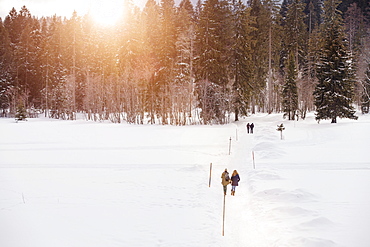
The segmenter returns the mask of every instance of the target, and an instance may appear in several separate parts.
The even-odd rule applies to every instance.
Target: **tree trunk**
[[[236,106],[235,113],[235,121],[239,121],[239,116],[238,118],[239,112],[239,110]]]

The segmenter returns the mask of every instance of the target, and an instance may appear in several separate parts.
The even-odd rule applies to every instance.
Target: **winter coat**
[[[226,171],[224,171],[221,176],[222,180],[222,182],[221,182],[223,186],[228,186],[226,185],[230,184],[230,180],[226,181],[225,176],[226,174],[230,174]]]
[[[234,186],[238,186],[238,182],[240,181],[240,178],[238,174],[236,174],[236,175],[231,177],[232,184],[230,185]]]

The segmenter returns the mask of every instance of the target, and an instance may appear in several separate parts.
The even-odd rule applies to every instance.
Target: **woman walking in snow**
[[[240,179],[238,172],[235,170],[234,169],[231,179],[231,186],[232,184],[231,195],[235,196],[233,195],[235,195],[235,189],[237,185],[238,187],[238,181],[239,183]]]
[[[229,174],[226,168],[225,170],[222,174],[221,176],[222,180],[222,182],[221,182],[223,186],[224,194],[225,195],[226,195],[227,189],[227,185],[229,185],[231,181],[230,180]]]

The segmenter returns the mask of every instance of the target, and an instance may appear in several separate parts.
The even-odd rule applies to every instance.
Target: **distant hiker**
[[[223,186],[224,194],[225,195],[226,195],[227,189],[227,184],[228,186],[231,182],[228,171],[227,170],[226,168],[224,172],[223,172],[221,176],[222,180],[222,182],[221,182]]]
[[[231,195],[235,196],[233,195],[235,195],[235,189],[237,185],[238,187],[238,181],[239,183],[240,179],[238,172],[235,170],[234,169],[231,179],[231,186],[232,184]]]
[[[250,131],[250,124],[248,122],[246,126],[247,128],[247,133],[251,132]]]
[[[254,125],[255,124],[251,123],[250,128],[250,133],[254,134],[253,133]]]

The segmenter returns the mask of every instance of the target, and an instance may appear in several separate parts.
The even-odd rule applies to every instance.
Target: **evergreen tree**
[[[199,107],[202,109],[201,116],[205,123],[210,123],[214,120],[219,123],[224,123],[227,109],[227,84],[229,80],[229,74],[228,67],[231,58],[230,51],[232,30],[230,24],[230,7],[227,1],[223,0],[207,0],[203,5],[199,18],[196,35],[196,49],[197,53],[196,62],[196,87],[198,100],[200,104]]]
[[[42,109],[44,109],[45,117],[49,117],[49,97],[50,79],[52,75],[51,73],[52,71],[52,56],[49,42],[50,40],[50,35],[48,21],[49,23],[50,18],[43,18],[39,21],[41,21],[41,32],[40,36],[42,37],[39,45],[41,50],[39,58],[39,62],[41,63],[40,69],[41,69],[42,78],[42,82],[40,82],[43,88],[41,92],[43,98],[42,103]]]
[[[200,14],[199,24],[197,28],[197,32],[196,43],[198,55],[196,62],[197,62],[197,70],[196,72],[197,80],[208,80],[219,85],[226,85],[228,80],[227,65],[230,60],[230,58],[226,52],[229,51],[231,39],[231,32],[229,22],[231,14],[227,1],[222,0],[208,0],[202,5],[204,5]]]
[[[67,79],[67,71],[65,63],[63,61],[64,56],[63,55],[64,48],[62,40],[63,28],[63,24],[61,18],[54,15],[50,21],[51,22],[49,27],[47,41],[48,39],[48,44],[45,51],[47,54],[47,66],[49,67],[47,85],[46,90],[50,112],[50,116],[54,118],[63,118],[64,111],[63,108],[65,97],[62,97],[63,93],[63,89]]]
[[[342,24],[342,19],[337,10],[338,2],[337,0],[326,0],[325,5],[325,19],[324,28],[322,31],[324,36],[323,41],[323,45],[319,63],[317,66],[317,71],[318,83],[314,91],[316,111],[316,120],[331,119],[332,124],[337,122],[337,117],[344,118],[357,119],[353,105],[352,107],[353,97],[353,84],[354,72],[352,66],[352,61],[347,49]]]
[[[156,72],[160,91],[159,96],[160,102],[160,106],[157,112],[158,117],[161,119],[163,124],[169,124],[172,120],[172,114],[170,114],[171,111],[172,99],[170,96],[171,89],[175,80],[175,74],[174,72],[176,60],[176,43],[177,37],[175,17],[175,5],[174,0],[161,0],[160,11],[160,34],[161,32],[159,43],[157,44],[159,48],[159,67]]]
[[[306,56],[304,65],[302,69],[302,80],[301,78],[302,83],[300,89],[299,87],[300,92],[300,96],[299,101],[301,104],[299,108],[301,118],[305,118],[308,111],[315,111],[313,92],[317,83],[316,68],[317,63],[318,65],[321,42],[319,28],[314,28],[312,32],[309,33]]]
[[[231,59],[231,76],[233,83],[233,92],[234,98],[233,102],[235,115],[235,121],[238,121],[239,114],[246,116],[248,112],[249,100],[253,90],[252,81],[253,68],[252,63],[251,51],[252,41],[250,34],[252,30],[251,26],[253,22],[250,13],[250,9],[245,6],[242,1],[238,0],[233,3],[233,37],[234,43],[231,48],[233,55]]]
[[[145,89],[145,110],[149,113],[150,123],[155,124],[156,114],[160,109],[160,97],[161,89],[157,71],[161,68],[159,59],[160,55],[160,34],[161,36],[160,27],[161,27],[160,20],[160,11],[156,1],[152,0],[148,0],[143,10],[145,33],[144,43],[145,49],[147,56],[146,63],[148,74],[148,82]]]
[[[83,63],[83,56],[85,36],[83,34],[81,17],[78,16],[76,11],[74,11],[71,18],[64,23],[62,27],[61,40],[63,49],[62,52],[63,56],[62,61],[67,71],[67,75],[65,87],[65,90],[69,90],[68,97],[68,102],[66,105],[65,113],[67,118],[71,120],[75,120],[75,114],[82,104],[82,95],[78,95],[82,90],[78,89],[82,87],[84,80],[82,73]],[[106,56],[96,61],[103,75],[104,73],[103,80],[110,72],[106,65]],[[105,48],[101,46],[101,43],[96,42],[96,50],[99,52]],[[107,44],[109,43],[107,36]]]
[[[13,94],[14,102],[11,108],[15,108],[15,102],[20,100],[21,97],[24,101],[25,107],[35,107],[39,108],[41,104],[42,76],[41,70],[40,57],[42,52],[40,48],[41,39],[40,30],[40,23],[36,18],[32,17],[30,12],[24,5],[18,13],[14,10],[14,7],[5,20],[4,25],[8,32],[10,37],[12,52],[12,77],[14,78],[12,83],[14,87]]]
[[[14,7],[12,9],[6,17],[5,16],[4,25],[5,27],[8,31],[10,39],[10,42],[13,44],[17,44],[19,41],[21,33],[22,28],[24,25],[24,18],[20,16]]]
[[[183,124],[193,121],[192,111],[196,101],[194,94],[194,51],[195,29],[195,15],[193,6],[190,0],[182,0],[180,3],[178,8],[176,22],[178,36],[176,43],[176,48],[177,54],[175,66],[175,73],[176,75],[174,87],[171,87],[171,96],[174,97],[173,102],[174,114],[176,124]]]
[[[27,84],[27,87],[30,93],[28,101],[30,102],[30,106],[37,109],[41,108],[42,97],[41,92],[44,87],[43,81],[42,66],[41,55],[42,57],[43,51],[41,45],[43,41],[43,37],[41,33],[41,28],[39,20],[33,18],[30,20],[31,24],[31,31],[27,46],[29,61],[28,59],[29,66],[28,68],[29,72]]]
[[[26,120],[27,116],[26,108],[25,107],[23,103],[20,103],[17,107],[16,113],[15,116],[16,121],[21,121]]]
[[[149,80],[148,75],[152,73],[152,71],[148,69],[148,63],[147,50],[145,46],[145,28],[143,16],[138,8],[133,6],[130,1],[126,0],[125,3],[125,10],[124,19],[121,26],[118,28],[121,30],[119,54],[119,76],[122,85],[118,85],[121,92],[123,107],[122,111],[125,111],[125,120],[130,123],[143,123],[144,114],[146,105],[144,99],[145,99],[143,91],[146,87]]]
[[[280,43],[278,19],[279,6],[276,0],[268,0],[264,1],[258,0],[249,0],[248,2],[250,9],[250,14],[253,20],[255,20],[252,25],[253,30],[251,33],[252,38],[255,42],[252,43],[252,47],[253,83],[253,93],[251,99],[252,113],[255,113],[256,106],[260,107],[264,110],[270,112],[279,105],[274,100],[274,93],[277,93],[276,88],[273,82],[273,72],[279,69],[279,49]]]
[[[369,37],[367,30],[366,21],[364,14],[361,9],[357,5],[357,3],[354,3],[349,6],[347,10],[344,14],[345,31],[349,46],[348,46],[350,53],[353,57],[354,65],[356,71],[355,94],[355,101],[360,105],[362,94],[362,87],[361,83],[364,79],[363,77],[365,73],[368,63],[366,56],[367,52],[366,47],[367,40]]]
[[[295,57],[296,67],[298,69],[304,64],[305,56],[307,49],[307,27],[304,22],[305,16],[304,11],[304,7],[300,0],[291,0],[291,3],[286,5],[286,15],[282,17],[283,35],[283,55],[284,53],[283,61],[288,58],[289,54],[293,53]],[[284,63],[281,65],[284,66]]]
[[[342,14],[346,13],[348,9],[349,9],[351,5],[355,4],[360,8],[362,12],[366,15],[367,11],[368,13],[368,17],[370,17],[370,12],[368,12],[370,9],[370,2],[367,0],[342,0],[338,7]]]
[[[304,3],[300,0],[291,0],[289,4],[286,4],[286,12],[285,17],[283,14],[282,22],[283,36],[282,34],[281,66],[283,77],[289,77],[289,75],[284,75],[286,70],[283,68],[290,66],[291,60],[288,59],[290,55],[294,55],[295,65],[297,72],[295,79],[296,87],[299,89],[297,102],[301,102],[299,111],[303,119],[305,116],[306,106],[308,105],[307,101],[311,100],[306,95],[312,95],[312,90],[309,94],[307,91],[312,83],[310,80],[306,80],[301,77],[302,73],[298,73],[308,67],[307,63],[309,62],[307,58],[309,49],[308,50],[309,40],[309,34],[307,26],[305,22]],[[286,71],[290,71],[289,67]],[[289,120],[291,117],[289,112],[289,114]]]
[[[370,109],[370,62],[365,73],[365,78],[363,82],[363,90],[361,103],[361,107],[362,113],[369,113]]]
[[[298,106],[298,102],[297,83],[296,84],[297,76],[297,71],[295,59],[295,55],[291,51],[288,61],[288,65],[286,75],[285,83],[283,87],[282,94],[282,103],[284,114],[284,116],[288,116],[289,121],[290,120],[294,120],[296,115],[297,115]]]
[[[12,81],[11,68],[12,70],[12,54],[9,35],[2,22],[1,17],[0,20],[0,75],[0,110],[3,112],[0,112],[0,116],[6,116],[6,110],[10,105],[11,98],[9,94],[11,89]]]
[[[354,4],[350,5],[346,12],[344,16],[345,27],[349,44],[349,50],[350,50],[352,54],[357,54],[361,52],[361,43],[366,34],[365,18],[362,11],[357,5],[355,2]]]
[[[323,0],[304,0],[305,5],[305,9],[304,12],[306,15],[305,22],[309,32],[311,33],[312,32],[320,26],[322,22],[323,6]]]

